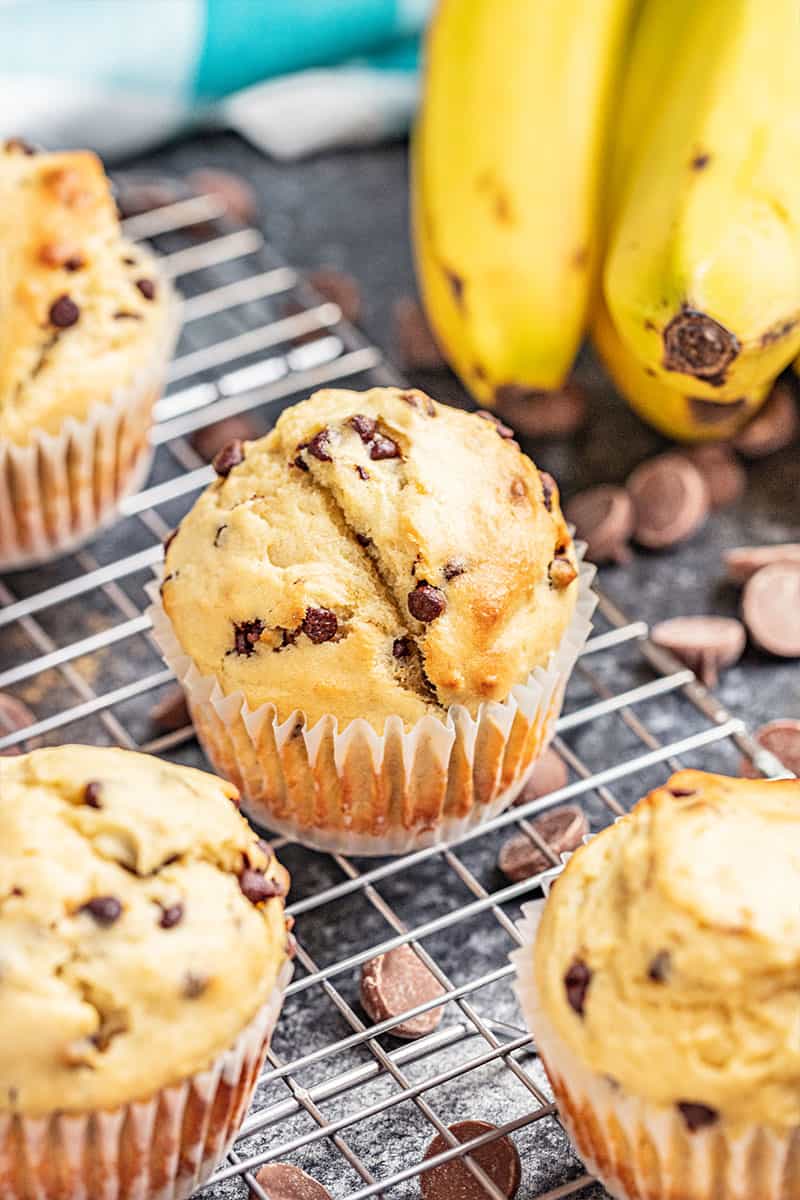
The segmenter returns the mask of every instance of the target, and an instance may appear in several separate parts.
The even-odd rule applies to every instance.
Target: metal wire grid
[[[509,950],[519,941],[513,920],[519,902],[539,894],[539,877],[499,887],[493,865],[498,835],[522,829],[554,865],[558,860],[528,818],[566,800],[584,804],[596,829],[622,813],[638,795],[700,750],[731,767],[740,751],[768,775],[782,769],[675,659],[646,641],[647,629],[601,595],[596,632],[579,662],[555,744],[574,776],[567,787],[495,818],[459,843],[379,863],[315,855],[276,841],[291,858],[296,885],[308,875],[313,885],[289,906],[298,940],[298,970],[254,1105],[234,1149],[208,1185],[214,1195],[267,1195],[252,1173],[267,1161],[314,1162],[337,1199],[416,1195],[415,1178],[434,1165],[461,1155],[490,1198],[504,1199],[468,1152],[503,1134],[532,1135],[535,1153],[524,1153],[523,1198],[541,1200],[574,1195],[592,1183],[569,1151],[533,1047],[510,998]],[[248,411],[270,425],[282,405],[320,385],[348,381],[399,382],[379,351],[342,320],[337,306],[316,296],[292,268],[276,260],[256,229],[231,227],[216,197],[190,196],[124,222],[128,236],[153,241],[186,298],[184,334],[156,415],[153,483],[123,503],[123,524],[57,565],[0,579],[0,691],[12,691],[38,710],[35,724],[0,737],[0,751],[38,740],[102,740],[149,752],[178,754],[192,736],[191,726],[154,737],[145,717],[155,692],[172,678],[157,662],[149,637],[142,585],[162,556],[161,540],[213,475],[187,440],[196,429]],[[408,943],[445,989],[444,996],[378,1025],[366,1026],[354,996],[360,966],[378,954]],[[430,948],[439,941],[456,942],[483,919],[482,937],[498,962],[480,975],[453,969],[452,952]],[[511,1115],[498,1129],[461,1146],[446,1130],[454,1115],[481,1118],[485,1088]],[[434,1033],[397,1048],[391,1026],[444,1004],[446,1020]],[[309,1014],[325,1035],[306,1052],[293,1036],[293,1020]],[[610,763],[604,756],[618,721],[629,753]],[[450,1148],[423,1164],[421,1155],[435,1130]],[[449,906],[437,913],[418,896],[424,888]],[[687,731],[678,740],[663,737],[665,727]],[[326,938],[333,929],[335,953],[326,956]],[[548,1125],[545,1153],[535,1132]],[[394,1139],[402,1139],[391,1154],[378,1153]],[[355,921],[347,905],[362,905]],[[133,548],[119,558],[120,542]]]

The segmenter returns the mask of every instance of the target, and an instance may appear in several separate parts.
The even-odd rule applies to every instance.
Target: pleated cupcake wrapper
[[[426,715],[406,731],[400,717],[389,717],[380,736],[365,719],[355,719],[339,730],[335,716],[323,716],[311,727],[299,709],[281,723],[271,703],[251,710],[241,691],[225,696],[215,678],[201,674],[180,646],[154,583],[150,585],[152,629],[164,659],[184,688],[197,735],[216,770],[239,786],[246,811],[258,823],[315,849],[359,855],[393,855],[460,838],[478,824],[498,814],[515,799],[533,765],[552,738],[570,673],[589,634],[596,598],[590,587],[596,570],[582,561],[585,546],[580,545],[579,593],[574,616],[547,668],[538,668],[503,701],[483,704],[475,718],[462,706],[451,706],[444,720]]]
[[[180,1083],[162,1089],[149,1099],[126,1104],[112,1110],[76,1115],[56,1113],[48,1117],[34,1118],[0,1112],[0,1195],[3,1200],[184,1200],[204,1184],[231,1147],[252,1098],[292,972],[292,964],[285,963],[271,995],[231,1047],[219,1055],[208,1068]]]
[[[782,1133],[764,1125],[733,1125],[722,1117],[711,1125],[691,1131],[678,1108],[628,1094],[609,1079],[585,1066],[566,1044],[543,1009],[535,982],[534,947],[545,900],[523,906],[523,918],[517,926],[523,945],[511,955],[517,971],[516,990],[523,1013],[552,1086],[562,1121],[582,1161],[616,1200],[800,1200],[800,1128]],[[543,879],[546,894],[571,855],[564,855],[562,865],[547,872]]]
[[[0,572],[34,566],[70,552],[113,520],[124,497],[138,489],[146,478],[152,455],[149,437],[153,407],[160,397],[168,363],[180,329],[181,301],[167,280],[159,277],[159,287],[168,294],[163,333],[131,383],[95,404],[84,419],[67,418],[57,434],[42,432],[22,447],[0,440]]]

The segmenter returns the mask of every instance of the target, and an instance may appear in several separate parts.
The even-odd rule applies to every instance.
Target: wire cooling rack
[[[506,835],[523,830],[554,864],[558,860],[527,818],[565,800],[583,805],[594,831],[609,823],[676,767],[689,764],[735,773],[742,753],[768,775],[781,768],[676,660],[647,641],[647,628],[601,595],[594,630],[571,682],[555,745],[570,769],[570,783],[555,793],[501,815],[459,843],[379,862],[316,854],[280,840],[274,843],[293,875],[292,905],[298,948],[296,972],[257,1096],[234,1149],[205,1190],[205,1196],[268,1196],[252,1175],[266,1161],[290,1161],[308,1170],[339,1200],[418,1196],[421,1172],[499,1136],[493,1132],[458,1146],[446,1127],[459,1118],[486,1119],[515,1139],[523,1159],[522,1200],[556,1200],[594,1185],[568,1147],[544,1076],[514,1001],[508,954],[518,943],[514,923],[521,902],[540,894],[538,877],[505,886],[494,864]],[[293,268],[278,260],[256,229],[234,226],[217,197],[183,193],[179,199],[126,220],[127,235],[152,241],[186,299],[184,330],[156,416],[154,464],[147,487],[125,501],[118,525],[63,561],[0,579],[0,690],[24,700],[37,716],[33,726],[0,736],[0,749],[70,741],[116,744],[200,763],[191,727],[156,734],[149,720],[152,706],[170,679],[150,639],[144,587],[162,556],[162,542],[213,475],[190,444],[193,431],[245,411],[266,432],[282,407],[322,385],[340,383],[355,387],[402,382],[380,352],[344,321],[337,305],[317,295]],[[413,1009],[414,1015],[444,1003],[444,1019],[435,1032],[414,1042],[399,1043],[390,1029],[410,1014],[371,1026],[357,1002],[360,967],[374,955],[408,943],[445,988],[444,998]],[[494,1200],[503,1196],[471,1158],[466,1165]],[[450,1149],[422,1164],[425,1148],[438,1132]]]

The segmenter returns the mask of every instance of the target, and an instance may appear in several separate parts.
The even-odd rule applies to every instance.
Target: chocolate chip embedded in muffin
[[[425,582],[420,582],[413,591],[409,593],[407,599],[409,611],[414,618],[424,623],[430,623],[440,616],[445,611],[447,604],[446,597],[441,590]]]
[[[221,448],[212,460],[212,465],[217,475],[225,479],[234,468],[244,461],[243,443],[240,439],[236,438]]]
[[[564,977],[564,983],[568,1004],[580,1016],[584,1016],[586,996],[592,979],[592,972],[586,963],[581,958],[576,958],[569,967]]]
[[[155,282],[151,279],[147,278],[142,278],[136,281],[136,287],[144,298],[149,301],[153,301],[156,297],[157,291]]]
[[[265,623],[257,618],[252,620],[234,624],[234,653],[248,657],[254,653],[256,644],[265,628]]]
[[[78,911],[88,913],[99,925],[107,927],[115,923],[122,914],[122,905],[116,897],[110,896],[97,896],[82,905]]]
[[[715,1124],[719,1118],[718,1112],[709,1106],[695,1102],[679,1101],[676,1106],[680,1112],[690,1132],[695,1132],[700,1129]]]
[[[322,462],[332,462],[332,457],[330,450],[330,430],[326,428],[321,430],[312,438],[307,447],[300,448],[307,448],[309,453]]]
[[[394,639],[392,647],[393,658],[402,659],[409,657],[412,653],[413,645],[412,639],[407,636]]]
[[[239,885],[242,892],[248,900],[257,905],[269,899],[274,898],[283,894],[276,881],[266,876],[261,872],[248,867],[239,874]]]
[[[668,950],[661,950],[652,959],[648,967],[648,977],[652,982],[661,984],[666,982],[669,977],[671,970],[671,956]]]
[[[445,580],[449,582],[462,575],[467,571],[467,565],[466,560],[461,557],[454,557],[446,562],[443,567],[442,572]]]
[[[332,610],[322,607],[311,607],[307,611],[302,624],[302,630],[313,643],[320,644],[333,640],[336,636],[338,631],[338,618]]]
[[[60,296],[51,304],[48,315],[50,323],[57,328],[66,329],[76,324],[80,317],[80,309],[77,303],[66,293]]]
[[[380,433],[376,433],[369,446],[369,450],[370,458],[374,461],[378,461],[394,459],[400,457],[400,449],[397,443],[391,438]]]
[[[102,784],[98,781],[91,781],[86,784],[84,791],[83,798],[84,803],[89,807],[96,809],[102,809],[102,803],[101,799],[102,793]]]
[[[349,423],[363,442],[368,443],[375,435],[377,427],[377,421],[373,418],[360,414],[355,414],[350,418]]]
[[[543,499],[544,505],[548,512],[552,511],[553,500],[556,489],[556,483],[552,476],[547,472],[543,471],[539,471],[539,475],[543,491]]]
[[[161,929],[172,929],[182,921],[184,914],[184,907],[182,903],[178,902],[162,908],[158,924]]]

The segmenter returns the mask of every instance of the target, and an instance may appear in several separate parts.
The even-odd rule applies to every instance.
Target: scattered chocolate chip
[[[728,446],[720,443],[711,443],[685,448],[684,453],[699,470],[707,485],[712,510],[722,509],[736,502],[745,492],[747,485],[747,474],[735,455]]]
[[[467,570],[467,564],[464,558],[456,557],[447,561],[442,568],[442,572],[445,579],[448,582],[464,574]]]
[[[377,422],[374,418],[361,414],[355,414],[349,420],[350,425],[364,443],[369,443],[375,435],[377,427]]]
[[[445,990],[409,945],[404,945],[378,956],[363,965],[361,974],[360,1003],[374,1024],[398,1016],[424,1002],[438,998]],[[394,1026],[390,1032],[396,1037],[411,1039],[432,1033],[438,1026],[443,1014],[443,1008],[434,1008]]]
[[[634,505],[626,489],[609,485],[601,485],[579,493],[571,499],[565,509],[566,518],[575,526],[576,536],[587,543],[587,557],[595,563],[609,562],[625,563],[631,560],[631,553],[628,543],[633,533],[635,521]]]
[[[536,818],[531,824],[542,839],[551,849],[557,861],[561,854],[575,850],[589,831],[588,821],[580,807],[570,805],[553,809]],[[517,882],[541,873],[553,865],[553,861],[522,831],[512,836],[502,845],[498,857],[498,868],[511,882]]]
[[[196,430],[191,436],[191,445],[204,461],[210,462],[220,450],[232,442],[237,440],[241,442],[253,440],[258,436],[258,432],[251,419],[243,414],[229,417]]]
[[[746,645],[746,633],[742,624],[737,619],[712,616],[675,617],[660,623],[651,628],[650,637],[654,644],[668,650],[695,672],[706,686],[712,688],[716,686],[720,671],[734,665],[740,659]]]
[[[155,299],[157,290],[155,282],[151,279],[147,278],[142,278],[134,282],[137,288],[146,300],[151,301]]]
[[[115,923],[122,914],[122,906],[119,900],[112,896],[99,896],[93,898],[79,908],[78,912],[86,912],[101,926],[108,927]]]
[[[425,582],[420,582],[413,591],[408,594],[407,600],[409,611],[414,618],[423,623],[429,623],[442,615],[446,608],[447,602],[444,593],[439,589]]]
[[[368,471],[360,465],[356,465],[355,470],[358,476],[362,481],[366,481],[370,479],[370,475]]]
[[[548,569],[548,577],[551,588],[558,590],[566,589],[577,577],[579,571],[568,557],[556,556],[550,563]]]
[[[184,907],[182,903],[176,902],[176,903],[162,908],[160,918],[158,923],[160,928],[165,929],[171,929],[182,921],[184,914]]]
[[[493,424],[499,436],[505,440],[513,440],[515,436],[514,430],[502,422],[496,414],[487,410],[478,410],[475,415]]]
[[[509,385],[499,387],[494,397],[498,413],[522,436],[532,438],[554,439],[571,437],[586,424],[588,407],[586,393],[580,385],[570,384],[561,389],[550,392],[534,391]]]
[[[424,1200],[486,1200],[486,1189],[469,1170],[461,1157],[457,1157],[420,1175],[420,1190]],[[521,1164],[519,1154],[512,1140],[507,1136],[499,1136],[486,1144],[470,1152],[470,1158],[479,1165],[501,1194],[511,1200],[517,1193],[521,1180]],[[448,1126],[449,1132],[460,1143],[469,1142],[489,1133],[497,1131],[497,1127],[484,1121],[465,1120]],[[439,1133],[429,1145],[424,1157],[426,1161],[450,1149],[450,1142]]]
[[[742,614],[750,636],[760,648],[778,657],[794,658],[800,656],[800,563],[778,562],[763,567],[750,578],[745,586],[742,599]]]
[[[690,1132],[694,1132],[702,1128],[712,1125],[717,1122],[719,1115],[715,1109],[699,1103],[693,1102],[679,1101],[677,1106]]]
[[[400,458],[400,450],[398,444],[391,438],[380,433],[376,433],[369,446],[369,451],[370,457],[373,461],[377,461]]]
[[[684,798],[696,795],[696,789],[690,788],[671,787],[667,786],[668,791],[674,798]]]
[[[186,999],[194,999],[198,998],[207,990],[209,982],[207,978],[192,972],[187,972],[184,978],[183,989],[183,994]]]
[[[20,731],[35,723],[36,719],[35,715],[22,701],[7,693],[0,692],[0,737]],[[32,750],[38,742],[31,740],[23,745],[19,743],[0,752],[0,756],[18,756],[23,749]]]
[[[287,648],[295,644],[300,633],[302,627],[292,630],[279,627],[276,631],[280,633],[281,637],[280,644],[273,648],[273,652],[278,653]]]
[[[224,523],[217,527],[213,541],[213,545],[216,549],[220,547],[222,534],[229,526]]]
[[[282,895],[282,890],[276,882],[262,873],[247,867],[239,875],[239,886],[244,896],[252,903],[256,905],[274,897]]]
[[[647,972],[648,977],[652,982],[661,984],[667,982],[671,972],[671,955],[667,950],[661,950],[650,961]]]
[[[365,548],[372,545],[372,539],[365,535],[360,533],[356,533],[355,538],[359,545]]]
[[[707,517],[710,505],[708,488],[697,467],[685,456],[676,452],[668,452],[646,462],[636,468],[627,481],[627,487],[635,509],[634,537],[642,545],[651,549],[662,549],[687,539],[699,529]]]
[[[114,320],[128,320],[139,321],[142,319],[140,314],[123,310],[118,310],[113,315]]]
[[[787,718],[774,720],[757,729],[753,735],[756,741],[778,759],[788,771],[800,778],[800,720]],[[748,758],[742,758],[739,771],[740,775],[747,778],[761,778],[760,773]]]
[[[264,1190],[270,1200],[331,1200],[330,1193],[320,1184],[299,1168],[287,1163],[270,1163],[259,1168],[255,1175],[255,1179]]]
[[[294,460],[289,463],[290,467],[297,468],[306,473],[308,473],[310,469],[306,462],[298,455]]]
[[[393,656],[397,659],[401,659],[409,657],[412,653],[413,643],[411,637],[406,636],[394,639],[392,649]]]
[[[254,653],[256,645],[265,627],[264,622],[257,618],[252,620],[234,624],[234,652],[239,655],[249,657]]]
[[[188,709],[184,692],[180,686],[175,685],[169,687],[149,711],[149,719],[151,724],[161,731],[170,732],[191,725],[191,718]]]
[[[17,137],[12,137],[5,140],[4,145],[4,149],[9,152],[16,152],[28,156],[34,156],[37,152],[36,148],[23,138]]]
[[[515,807],[550,794],[568,784],[568,772],[564,760],[551,748],[547,748],[539,758],[514,802]]]
[[[564,983],[568,1002],[571,1008],[580,1016],[584,1016],[586,996],[592,977],[592,971],[582,959],[575,958],[564,976]]]
[[[319,461],[324,462],[332,462],[332,457],[330,450],[330,431],[326,428],[319,431],[309,442],[307,446],[308,452]]]
[[[725,552],[724,559],[729,579],[736,584],[744,584],[761,568],[777,562],[787,562],[800,564],[800,543],[785,543],[766,546],[749,546],[736,548]]]
[[[83,800],[86,805],[94,809],[102,809],[102,804],[101,800],[102,792],[102,784],[98,781],[89,781],[86,785],[84,791]]]
[[[45,266],[55,268],[63,268],[72,272],[79,269],[84,265],[82,257],[76,253],[73,246],[68,243],[60,242],[48,242],[41,246],[38,256],[39,262]]]
[[[233,173],[212,168],[201,168],[188,173],[187,184],[195,194],[211,196],[223,204],[227,216],[242,224],[252,224],[257,216],[257,204],[255,191],[245,179]]]
[[[85,259],[79,254],[73,254],[63,262],[64,269],[71,273],[81,270],[85,265]]]
[[[226,478],[234,468],[244,461],[243,443],[237,438],[229,442],[213,456],[212,465],[218,476]]]
[[[548,512],[552,512],[553,502],[554,496],[557,490],[557,486],[553,476],[547,472],[539,470],[539,475],[542,487],[544,506]]]
[[[792,443],[800,432],[800,418],[792,387],[786,380],[779,380],[774,386],[767,401],[733,441],[734,448],[748,459],[758,459],[779,451]]]
[[[325,299],[336,304],[340,308],[343,319],[351,323],[356,323],[360,317],[362,304],[360,287],[356,279],[350,275],[331,268],[321,268],[312,272],[308,276],[309,284]]]
[[[64,329],[75,325],[80,317],[80,308],[71,297],[65,293],[58,297],[51,305],[49,311],[49,322],[57,328]]]
[[[392,313],[394,342],[397,348],[399,363],[408,370],[421,370],[440,371],[446,367],[446,363],[429,324],[422,307],[412,296],[398,298],[394,304]]]
[[[320,644],[330,641],[336,637],[338,630],[338,618],[332,610],[322,607],[311,607],[306,612],[302,625],[302,630],[314,644]]]

